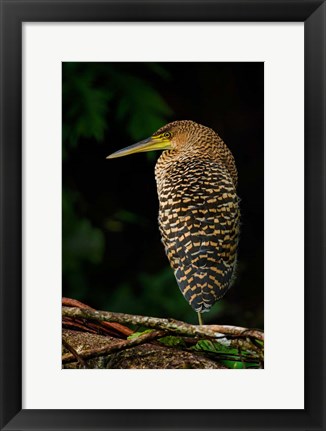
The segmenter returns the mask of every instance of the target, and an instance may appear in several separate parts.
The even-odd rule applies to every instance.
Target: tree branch
[[[252,338],[262,341],[264,340],[264,334],[261,330],[224,325],[202,325],[204,326],[193,325],[172,319],[167,319],[145,316],[132,315],[87,309],[82,309],[75,307],[62,307],[62,315],[67,317],[78,318],[83,318],[91,320],[109,322],[117,322],[123,324],[129,323],[127,324],[141,325],[149,328],[162,330],[185,336],[194,336],[202,338],[213,338],[217,339],[230,338],[236,337],[245,339]]]
[[[71,355],[66,355],[69,356],[72,358],[72,361],[77,360],[84,369],[87,369],[88,367],[84,360],[83,359],[69,343],[63,338],[62,339],[62,343],[63,345],[67,350],[71,352]]]

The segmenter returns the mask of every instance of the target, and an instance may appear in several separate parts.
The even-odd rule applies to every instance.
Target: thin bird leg
[[[203,325],[203,323],[202,316],[200,312],[197,312],[198,316],[199,325]]]

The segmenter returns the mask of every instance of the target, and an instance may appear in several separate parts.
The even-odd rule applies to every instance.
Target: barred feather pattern
[[[203,139],[203,132],[197,135],[201,138],[192,142],[191,146],[182,146],[166,151],[160,156],[155,169],[159,200],[159,226],[166,253],[180,289],[185,298],[196,312],[206,312],[225,294],[232,284],[235,274],[240,218],[239,201],[236,191],[237,173],[232,155],[222,140],[211,129],[206,128],[209,139]]]

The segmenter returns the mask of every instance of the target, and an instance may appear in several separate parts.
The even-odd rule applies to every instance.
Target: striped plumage
[[[212,129],[191,121],[176,121],[166,125],[153,134],[150,138],[112,154],[108,158],[118,157],[137,152],[161,149],[166,149],[158,159],[155,170],[159,203],[159,226],[166,253],[180,289],[186,299],[195,311],[202,313],[209,310],[215,302],[223,296],[232,284],[236,266],[240,219],[239,200],[236,193],[237,181],[237,172],[233,156],[221,138]]]
[[[236,265],[240,213],[239,208],[239,200],[236,193],[237,173],[233,156],[220,137],[212,129],[190,121],[178,121],[169,124],[158,130],[153,136],[170,132],[174,145],[171,150],[163,152],[156,165],[155,170],[159,200],[159,226],[166,253],[181,291],[194,310],[201,313],[209,310],[214,303],[224,295],[232,283]]]

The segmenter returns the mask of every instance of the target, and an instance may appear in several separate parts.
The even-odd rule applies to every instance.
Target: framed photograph
[[[323,370],[325,343],[324,247],[325,45],[325,1],[198,2],[86,1],[5,2],[1,3],[2,30],[1,95],[2,166],[1,171],[1,318],[1,429],[187,429],[324,429],[325,382]]]

